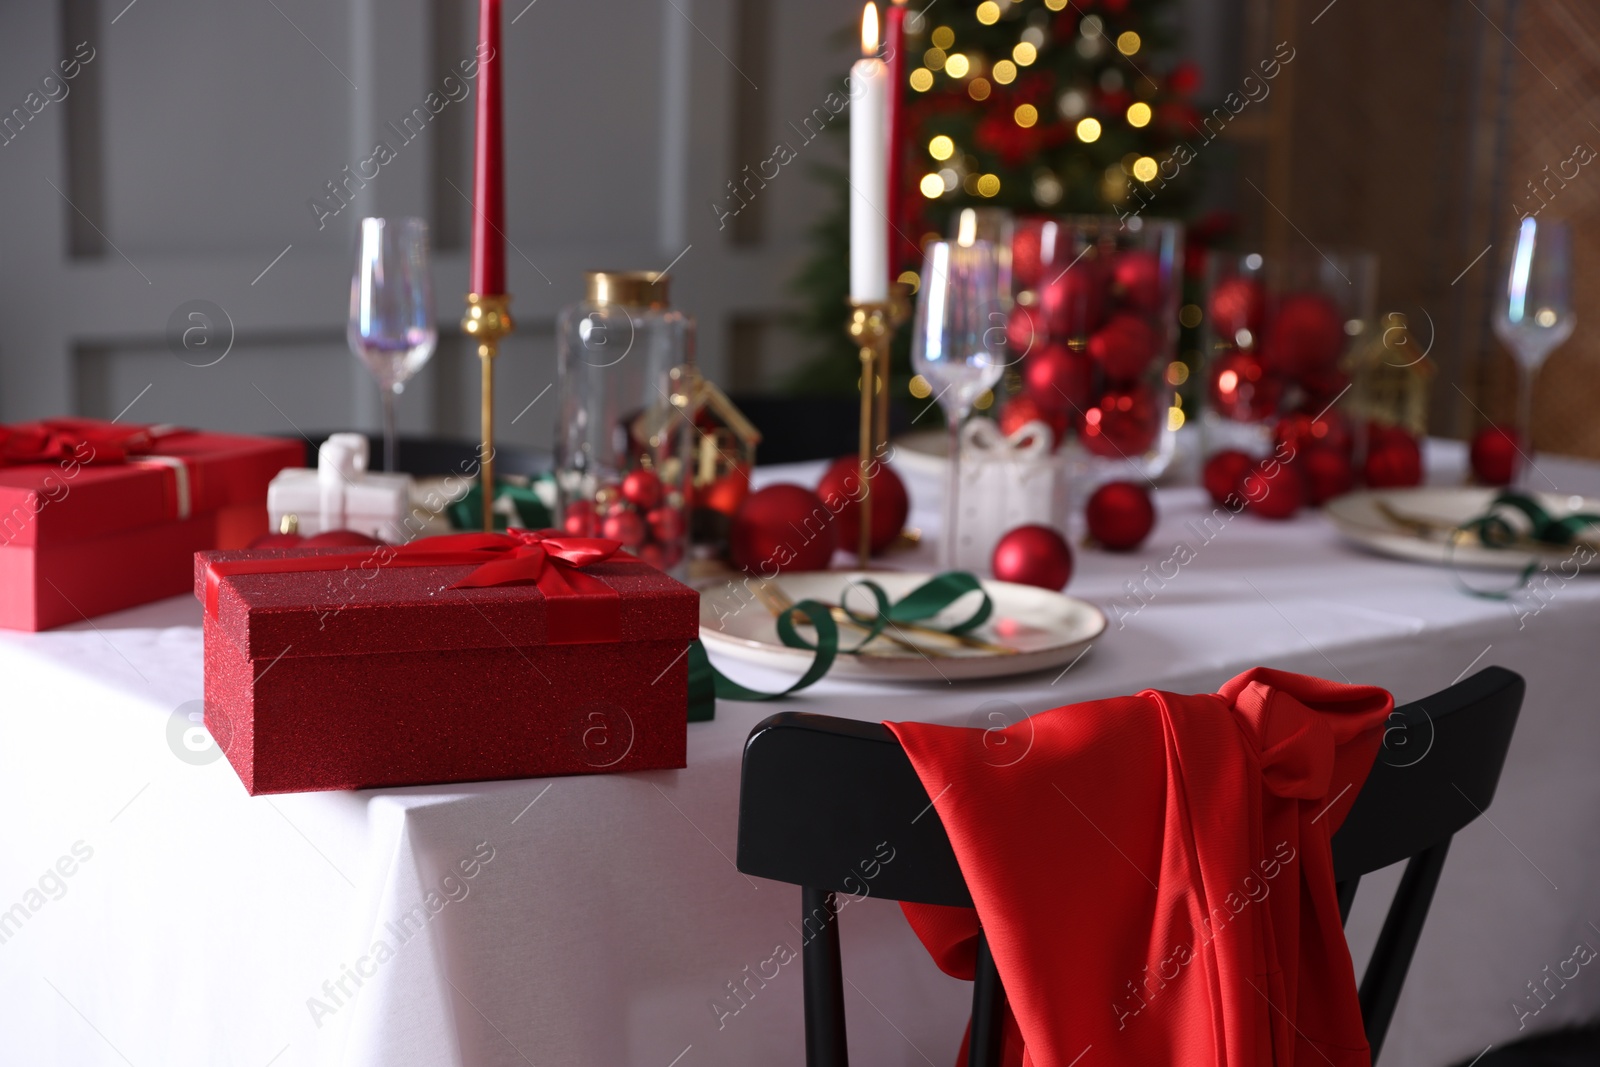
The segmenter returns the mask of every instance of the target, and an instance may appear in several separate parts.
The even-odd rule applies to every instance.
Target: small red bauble
[[[1086,262],[1080,262],[1045,281],[1039,296],[1039,307],[1051,336],[1062,340],[1081,338],[1094,331],[1104,317],[1104,288],[1100,271]]]
[[[1005,403],[997,420],[1000,431],[1008,437],[1014,434],[1030,422],[1042,422],[1050,428],[1052,435],[1052,451],[1059,448],[1069,430],[1069,418],[1065,411],[1057,410],[1046,410],[1029,395],[1023,394],[1012,398]]]
[[[601,524],[601,536],[608,539],[618,541],[625,547],[631,549],[636,548],[644,542],[647,534],[645,522],[635,511],[621,510],[605,517]]]
[[[654,543],[647,543],[636,550],[635,554],[643,561],[660,570],[667,570],[676,564],[682,557],[682,547],[677,544],[666,545]]]
[[[562,522],[563,533],[574,536],[594,536],[598,525],[598,519],[595,506],[590,500],[577,500],[567,505]]]
[[[1252,513],[1271,519],[1286,519],[1294,515],[1305,503],[1307,492],[1304,476],[1298,466],[1273,458],[1262,461],[1248,471],[1240,480],[1238,491]]]
[[[1003,535],[997,543],[991,559],[992,573],[997,580],[1030,585],[1058,591],[1066,586],[1072,574],[1073,560],[1069,545],[1059,532],[1049,526],[1034,524],[1015,528]]]
[[[674,542],[682,536],[684,526],[682,510],[669,506],[661,506],[651,510],[646,517],[652,535],[655,540],[663,542]]]
[[[1043,220],[1022,219],[1017,222],[1012,240],[1012,274],[1018,285],[1024,288],[1033,288],[1040,280],[1044,266],[1041,256],[1041,241]]]
[[[661,481],[654,471],[641,468],[630,471],[623,479],[621,485],[621,495],[627,502],[644,511],[648,511],[657,506],[661,499],[663,490]]]
[[[1496,426],[1489,426],[1480,431],[1474,438],[1470,447],[1470,462],[1473,471],[1479,481],[1491,486],[1507,486],[1514,480],[1518,467],[1520,438],[1515,431]]]
[[[749,494],[749,475],[742,467],[731,471],[715,481],[706,489],[702,502],[704,507],[731,517],[736,513]]]
[[[353,548],[377,546],[385,543],[366,534],[346,529],[335,529],[309,536],[292,533],[267,534],[256,539],[250,544],[249,548],[303,548],[336,547]]]
[[[1131,458],[1146,452],[1154,443],[1158,435],[1161,415],[1149,390],[1141,386],[1132,390],[1108,392],[1085,414],[1081,434],[1084,446],[1094,454],[1110,458]]]
[[[839,544],[852,551],[858,546],[860,510],[861,484],[858,457],[840,457],[826,470],[817,487],[817,495],[833,514]],[[904,527],[909,511],[909,498],[903,481],[887,464],[878,461],[869,479],[872,502],[870,544],[872,553],[879,552],[895,539]]]
[[[1087,352],[1104,373],[1110,384],[1127,385],[1136,382],[1149,366],[1157,351],[1159,339],[1155,331],[1140,317],[1124,312],[1115,315],[1087,341]]]
[[[1259,339],[1265,302],[1263,289],[1260,282],[1251,278],[1235,276],[1221,281],[1212,291],[1209,302],[1213,330],[1217,337],[1231,344],[1241,343],[1237,333],[1242,330],[1248,330],[1252,340]]]
[[[1010,313],[1006,322],[1006,341],[1009,353],[1012,358],[1021,358],[1043,344],[1046,340],[1042,319],[1035,309],[1017,304]]]
[[[1262,345],[1262,354],[1269,369],[1297,380],[1313,378],[1336,363],[1344,345],[1345,338],[1342,320],[1338,309],[1321,295],[1302,293],[1286,296],[1269,324]]]
[[[762,576],[784,571],[818,570],[827,567],[837,544],[837,532],[832,515],[817,495],[804,487],[792,484],[776,484],[750,494],[733,517],[729,532],[729,555],[736,566]]]
[[[1146,314],[1160,311],[1162,292],[1160,259],[1155,251],[1141,249],[1122,252],[1114,259],[1111,270],[1113,291],[1124,306]]]
[[[1226,419],[1239,422],[1260,422],[1277,409],[1282,395],[1281,379],[1267,374],[1260,357],[1249,351],[1229,351],[1218,357],[1212,366],[1208,388],[1212,410]]]
[[[1353,453],[1354,437],[1347,419],[1337,410],[1329,408],[1316,412],[1302,409],[1289,413],[1282,417],[1274,428],[1274,439],[1278,454],[1290,460],[1314,449],[1330,449],[1349,456]]]
[[[1226,450],[1213,454],[1204,464],[1202,481],[1212,500],[1219,505],[1227,505],[1230,497],[1237,497],[1240,480],[1254,467],[1256,460],[1246,453],[1236,450]]]
[[[1155,522],[1155,509],[1150,494],[1144,486],[1129,481],[1117,481],[1104,484],[1091,495],[1086,506],[1086,521],[1090,536],[1103,547],[1115,551],[1125,551],[1137,548],[1152,530]]]
[[[1022,370],[1025,392],[1042,410],[1060,412],[1075,424],[1089,407],[1093,400],[1094,366],[1087,353],[1073,350],[1062,344],[1052,344],[1030,354],[1024,361]]]
[[[1350,491],[1354,487],[1355,475],[1352,461],[1346,453],[1335,449],[1314,447],[1300,459],[1311,506],[1319,506],[1327,501]]]
[[[1374,427],[1370,431],[1367,457],[1363,472],[1365,483],[1371,488],[1391,488],[1421,485],[1423,472],[1421,451],[1417,442],[1409,433],[1397,427]]]

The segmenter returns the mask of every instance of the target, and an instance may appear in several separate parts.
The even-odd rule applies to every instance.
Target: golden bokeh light
[[[992,88],[989,82],[980,76],[971,80],[968,85],[968,95],[975,101],[984,101],[990,96]]]
[[[1149,104],[1140,101],[1130,105],[1126,112],[1126,118],[1129,124],[1137,129],[1147,126],[1152,118],[1152,110]]]
[[[1024,41],[1019,43],[1012,49],[1012,57],[1018,66],[1026,67],[1034,63],[1037,58],[1037,48],[1031,43]]]
[[[934,78],[931,72],[925,68],[918,68],[910,74],[908,81],[912,89],[918,92],[926,92],[934,85]]]
[[[1075,129],[1076,135],[1081,142],[1091,143],[1099,139],[1102,131],[1101,123],[1094,117],[1085,117],[1078,122]]]
[[[1130,30],[1119,35],[1116,42],[1119,52],[1128,56],[1133,56],[1138,52],[1142,44],[1139,34]]]
[[[1143,182],[1150,182],[1156,178],[1158,171],[1158,165],[1152,157],[1142,156],[1135,161],[1132,168],[1133,176]]]
[[[977,7],[976,16],[979,22],[984,25],[993,25],[998,21],[1001,15],[1000,6],[992,0],[985,0]]]
[[[954,142],[949,136],[940,134],[934,137],[929,141],[928,152],[933,158],[940,161],[948,160],[954,154]]]
[[[939,26],[934,29],[931,35],[931,42],[935,47],[947,50],[954,44],[955,38],[954,30],[947,26]]]
[[[919,183],[919,190],[925,198],[932,199],[940,197],[945,192],[945,185],[943,180],[937,173],[930,173],[923,176]]]
[[[995,396],[993,390],[986,390],[978,396],[974,402],[974,407],[978,410],[987,410],[992,406],[995,400]]]
[[[986,198],[991,198],[999,194],[1001,186],[1000,178],[990,172],[978,178],[976,185],[978,194]]]
[[[966,76],[970,69],[970,63],[967,57],[961,53],[956,53],[949,56],[945,63],[945,70],[948,75],[954,78],[961,78]]]
[[[992,72],[992,77],[995,83],[1006,85],[1014,81],[1017,75],[1017,66],[1010,60],[1001,60],[994,65]]]
[[[1014,120],[1020,127],[1029,128],[1035,125],[1038,120],[1038,111],[1032,104],[1023,103],[1014,110]]]
[[[933,71],[937,71],[943,68],[946,60],[946,53],[938,47],[928,49],[924,54],[923,61],[926,68]]]
[[[1198,304],[1185,304],[1179,314],[1180,323],[1186,328],[1196,328],[1203,319],[1203,310]]]
[[[1165,377],[1168,383],[1175,386],[1180,386],[1186,382],[1190,372],[1188,366],[1181,361],[1173,361],[1168,365]]]
[[[932,391],[931,385],[928,380],[919,374],[912,377],[909,383],[909,390],[912,396],[919,399],[924,399],[931,395]]]

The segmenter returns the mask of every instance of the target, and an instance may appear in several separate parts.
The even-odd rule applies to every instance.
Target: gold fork
[[[889,623],[893,630],[933,638],[996,655],[1016,655],[1018,650],[1008,646],[997,644],[966,634],[957,634],[916,623]],[[756,587],[757,594],[776,615],[793,606],[794,601],[782,588],[771,582],[759,582]],[[879,636],[906,649],[941,656],[948,654],[911,641],[886,628]],[[862,630],[867,630],[839,605],[823,602],[836,622]]]

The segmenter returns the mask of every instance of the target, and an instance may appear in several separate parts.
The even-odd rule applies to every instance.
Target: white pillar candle
[[[864,58],[852,65],[850,83],[850,297],[857,302],[886,302],[888,295],[888,196],[887,173],[888,151],[888,80],[884,63],[874,56],[878,49],[878,22],[876,5],[867,3],[862,17],[862,45]]]

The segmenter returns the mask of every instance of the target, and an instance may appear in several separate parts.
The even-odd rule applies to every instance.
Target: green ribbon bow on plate
[[[689,721],[703,721],[712,718],[716,698],[743,701],[766,701],[794,694],[811,686],[829,672],[841,650],[838,626],[829,606],[813,600],[801,600],[779,614],[776,621],[778,636],[785,646],[814,652],[810,666],[794,684],[776,693],[751,689],[726,677],[712,665],[700,641],[694,641],[689,650]],[[895,602],[877,583],[865,578],[851,585],[872,594],[874,611],[870,613],[857,612],[844,603],[843,609],[854,623],[867,631],[860,641],[842,651],[856,653],[894,624],[924,623],[969,593],[978,592],[980,599],[974,611],[960,622],[940,629],[953,635],[966,634],[983,624],[992,615],[993,602],[973,573],[952,571],[935,576]],[[796,618],[802,618],[816,631],[816,641],[810,641],[798,632]]]
[[[1557,518],[1530,496],[1507,489],[1496,496],[1485,513],[1461,524],[1457,533],[1475,536],[1479,545],[1492,549],[1523,547],[1562,547],[1579,543],[1578,535],[1587,529],[1600,525],[1600,514],[1576,512]],[[1521,571],[1517,585],[1507,590],[1479,590],[1467,585],[1457,573],[1457,580],[1469,594],[1490,599],[1505,599],[1525,587],[1543,564],[1538,560],[1532,560]],[[1507,509],[1520,515],[1526,520],[1527,530],[1521,529],[1507,517]],[[1452,554],[1459,538],[1450,544]]]

